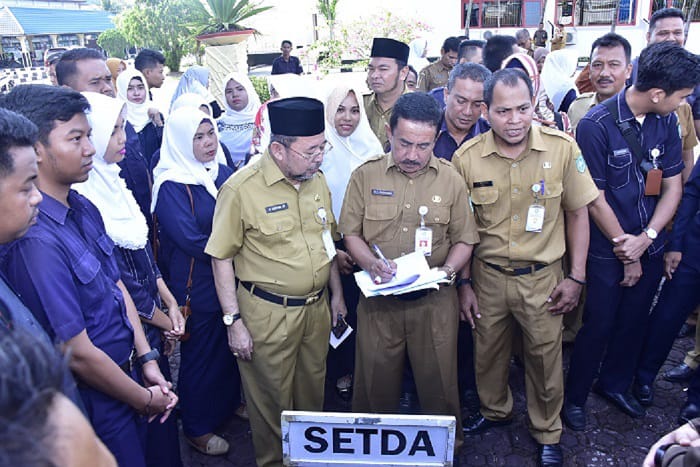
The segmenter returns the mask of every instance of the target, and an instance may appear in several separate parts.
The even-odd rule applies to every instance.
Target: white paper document
[[[367,271],[362,271],[355,273],[355,279],[362,292],[365,297],[395,295],[431,288],[438,289],[438,283],[442,282],[447,284],[446,272],[430,268],[423,254],[419,252],[415,252],[393,259],[397,266],[397,271],[395,277],[389,282],[378,284],[374,283],[373,279]]]

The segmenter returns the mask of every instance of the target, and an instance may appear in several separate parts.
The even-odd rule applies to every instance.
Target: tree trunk
[[[466,14],[465,23],[465,35],[468,39],[469,37],[469,31],[470,27],[472,10],[473,4],[473,0],[469,0],[468,7]]]

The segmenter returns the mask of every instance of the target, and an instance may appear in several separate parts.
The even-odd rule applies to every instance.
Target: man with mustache
[[[607,99],[612,97],[621,91],[630,75],[632,69],[631,58],[631,44],[623,37],[614,33],[608,33],[594,41],[591,48],[590,65],[590,79],[596,91],[582,94],[572,103],[567,113],[575,133],[577,124],[591,108]]]
[[[232,353],[237,358],[246,398],[258,467],[282,466],[281,412],[288,409],[318,411],[323,409],[325,373],[331,322],[347,314],[333,244],[336,224],[331,207],[330,193],[324,176],[318,169],[330,145],[324,138],[324,105],[316,99],[297,97],[268,103],[271,131],[269,148],[257,162],[247,166],[226,182],[219,191],[214,215],[212,232],[205,250],[212,258],[214,278]]]
[[[450,163],[432,154],[442,114],[438,103],[426,93],[415,92],[402,95],[393,108],[388,131],[392,152],[370,159],[353,172],[345,196],[339,230],[343,233],[347,249],[355,262],[378,282],[389,282],[396,271],[396,264],[375,255],[370,246],[376,244],[386,258],[395,258],[418,250],[424,253],[429,266],[441,268],[452,279],[470,258],[473,246],[478,240],[463,182]],[[455,416],[457,423],[455,454],[459,452],[462,442],[456,365],[459,307],[455,287],[441,286],[439,290],[424,290],[396,296],[361,297],[357,308],[358,322],[353,412],[398,413],[402,375],[406,358],[410,360],[423,413]],[[422,246],[415,238],[428,228],[432,235]]]

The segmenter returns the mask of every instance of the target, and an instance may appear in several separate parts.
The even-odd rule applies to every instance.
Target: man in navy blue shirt
[[[638,79],[634,85],[594,108],[580,121],[577,131],[577,141],[601,195],[588,207],[592,220],[587,266],[588,287],[583,326],[578,334],[571,359],[562,418],[574,430],[585,430],[585,402],[594,380],[598,376],[595,391],[632,417],[642,417],[645,412],[635,397],[627,393],[634,376],[634,369],[642,346],[649,308],[663,270],[663,247],[666,237],[664,229],[674,214],[682,193],[681,174],[683,167],[678,121],[674,111],[700,80],[700,59],[674,43],[664,42],[649,46],[640,54]],[[624,127],[632,133],[626,140],[619,127]]]
[[[281,46],[282,55],[278,57],[273,61],[271,75],[291,73],[299,75],[303,73],[303,69],[298,58],[291,55],[292,45],[291,41],[287,40],[283,40]]]
[[[470,63],[456,65],[450,73],[447,85],[444,89],[445,103],[444,117],[440,129],[433,151],[437,157],[446,159],[451,161],[453,154],[459,146],[469,139],[489,130],[490,126],[482,116],[482,112],[485,107],[483,94],[484,83],[492,73],[482,65]]]
[[[178,400],[157,367],[157,353],[152,352],[143,332],[135,307],[121,280],[113,253],[114,245],[107,235],[99,212],[88,200],[71,189],[71,185],[87,180],[95,150],[89,138],[90,128],[85,113],[89,108],[88,102],[81,94],[65,88],[40,85],[18,86],[2,99],[0,106],[23,114],[37,125],[39,133],[35,146],[38,166],[38,183],[43,199],[39,204],[37,221],[24,236],[4,247],[1,252],[0,265],[7,278],[51,338],[61,343],[71,356],[70,366],[79,382],[79,390],[89,418],[96,432],[114,455],[120,465],[145,466],[138,413],[153,417],[162,412],[166,418]],[[136,382],[132,364],[134,355],[138,356],[146,388]]]

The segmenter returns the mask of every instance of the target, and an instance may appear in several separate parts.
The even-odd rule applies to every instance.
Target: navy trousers
[[[619,285],[623,278],[623,265],[619,260],[588,257],[587,266],[587,293],[583,319],[583,325],[577,336],[571,358],[567,380],[566,395],[568,401],[579,406],[584,406],[594,380],[598,375],[598,384],[604,390],[614,392],[626,392],[634,377],[636,365],[642,346],[651,302],[656,291],[663,271],[663,255],[650,256],[645,253],[640,260],[643,274],[638,283],[633,287],[623,287]]]

